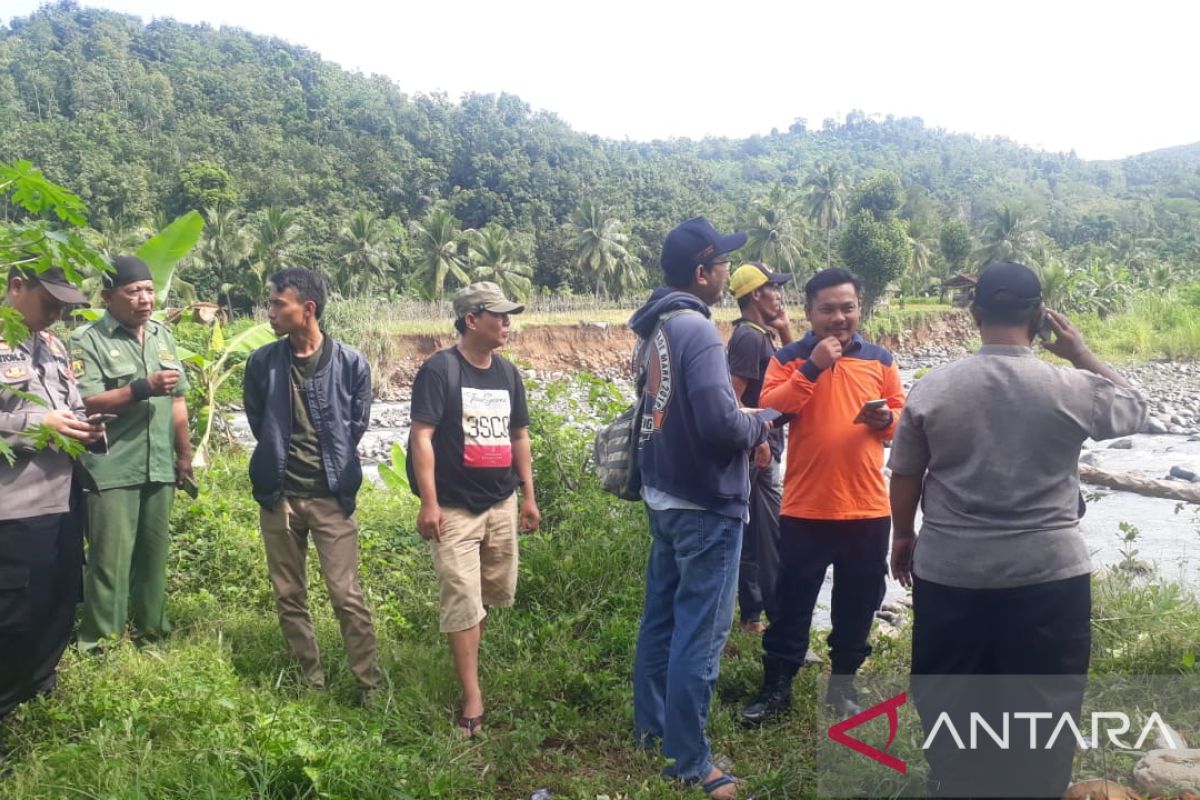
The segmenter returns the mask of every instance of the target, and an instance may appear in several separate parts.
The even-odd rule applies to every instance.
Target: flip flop
[[[700,787],[707,795],[712,796],[717,791],[727,786],[732,786],[738,783],[737,779],[727,773],[723,773],[709,782],[700,783]]]
[[[482,728],[483,716],[481,713],[480,715],[472,718],[462,717],[458,718],[457,725],[462,736],[467,739],[473,739]]]

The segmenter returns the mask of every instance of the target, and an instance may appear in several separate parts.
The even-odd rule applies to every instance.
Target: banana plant
[[[245,357],[258,348],[277,340],[268,323],[259,323],[226,340],[221,323],[217,321],[213,326],[207,353],[203,354],[189,352],[183,347],[178,348],[181,360],[192,373],[192,380],[201,389],[202,405],[198,413],[198,425],[203,431],[194,452],[193,464],[197,469],[206,466],[208,449],[214,418],[219,412],[216,399],[218,391],[236,372],[244,367]]]
[[[158,309],[152,318],[161,320],[165,314],[164,310],[173,287],[181,289],[176,293],[194,298],[195,292],[191,285],[175,277],[176,266],[195,246],[199,240],[204,226],[204,220],[198,212],[190,211],[173,221],[157,234],[149,239],[134,254],[147,265],[154,281]],[[103,316],[104,309],[91,308],[77,312],[78,316],[93,322]]]
[[[406,454],[404,449],[399,442],[393,442],[391,448],[391,463],[379,463],[378,470],[380,478],[389,491],[409,491],[410,487],[405,466]]]

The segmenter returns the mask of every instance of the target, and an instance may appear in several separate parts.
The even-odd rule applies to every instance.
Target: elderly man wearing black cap
[[[891,570],[898,581],[914,589],[913,696],[927,732],[943,712],[964,715],[951,720],[968,725],[966,712],[986,708],[1025,712],[1079,713],[1090,653],[1090,557],[1079,527],[1081,511],[1077,462],[1083,440],[1126,436],[1139,430],[1148,412],[1145,400],[1086,347],[1077,329],[1063,315],[1044,309],[1038,277],[1022,264],[1000,263],[985,270],[978,281],[971,310],[984,344],[975,356],[933,370],[913,386],[903,412],[890,458],[893,526]],[[1070,778],[1074,738],[1064,735],[1052,749],[1016,745],[1006,752],[965,751],[949,745],[946,736],[925,751],[931,767],[931,791],[938,796],[1060,796]],[[1010,684],[922,678],[923,676],[1058,676]],[[1043,349],[1070,362],[1074,370],[1052,365],[1034,356],[1031,344],[1040,336]],[[924,510],[921,535],[915,536],[914,519],[919,502]],[[1027,726],[1013,724],[1019,740]]]
[[[512,315],[522,313],[525,307],[506,298],[496,283],[479,282],[460,289],[452,299],[459,342],[432,355],[419,369],[412,388],[412,423],[408,461],[410,486],[421,501],[417,522],[418,533],[429,542],[440,587],[440,631],[446,634],[462,692],[462,708],[456,724],[460,735],[472,739],[483,726],[484,701],[478,675],[479,650],[490,607],[512,606],[517,586],[518,530],[531,531],[539,528],[541,515],[536,501],[525,390],[518,369],[496,352],[507,343]]]
[[[81,509],[70,457],[56,447],[36,448],[32,434],[41,425],[87,446],[102,438],[104,426],[87,422],[64,345],[45,329],[58,320],[66,305],[85,304],[87,299],[68,281],[59,267],[41,271],[13,269],[8,276],[6,304],[18,312],[30,333],[23,341],[10,343],[0,337],[0,439],[11,449],[12,461],[0,456],[0,596],[0,719],[25,699],[53,687],[56,667],[69,639],[79,596],[83,555]]]
[[[694,218],[673,229],[665,240],[661,261],[666,285],[655,290],[629,322],[640,340],[636,357],[646,404],[639,451],[643,498],[648,510],[651,538],[644,606],[633,667],[635,738],[646,748],[661,743],[663,754],[672,761],[665,771],[675,778],[701,786],[711,797],[730,798],[737,792],[732,778],[714,765],[705,728],[722,649],[731,628],[743,527],[749,515],[748,451],[755,449],[759,458],[768,457],[770,422],[742,409],[734,393],[720,335],[711,321],[709,306],[720,300],[730,273],[730,254],[746,243],[744,232],[721,236],[705,218]]]
[[[170,328],[150,318],[155,306],[155,285],[146,263],[126,255],[113,260],[114,271],[104,274],[102,296],[108,308],[101,319],[76,331],[71,340],[72,363],[88,413],[116,415],[108,425],[108,453],[103,455],[85,455],[82,461],[94,478],[97,490],[86,495],[88,562],[84,586],[85,608],[78,636],[79,646],[88,650],[107,637],[122,636],[130,615],[139,641],[165,637],[171,630],[165,614],[166,575],[169,523],[175,488],[193,480],[188,415],[184,397],[189,387]]]

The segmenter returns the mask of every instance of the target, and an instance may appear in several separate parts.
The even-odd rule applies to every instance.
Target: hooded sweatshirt
[[[723,515],[744,519],[749,504],[748,450],[766,440],[770,425],[740,410],[734,395],[722,341],[712,322],[708,306],[693,294],[661,287],[653,292],[646,304],[633,315],[629,324],[642,341],[648,338],[661,314],[681,309],[697,312],[678,314],[668,319],[644,351],[647,374],[645,389],[648,416],[644,418],[638,450],[642,484]]]

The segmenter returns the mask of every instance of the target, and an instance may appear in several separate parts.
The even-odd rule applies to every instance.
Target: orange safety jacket
[[[892,353],[879,346],[865,342],[857,333],[843,349],[842,357],[824,371],[808,360],[818,341],[811,331],[803,338],[778,350],[767,368],[759,404],[790,415],[781,515],[796,518],[838,520],[867,519],[890,516],[890,507],[883,472],[884,441],[891,440],[906,398]],[[886,399],[894,417],[888,428],[877,431],[853,422],[867,400]]]

